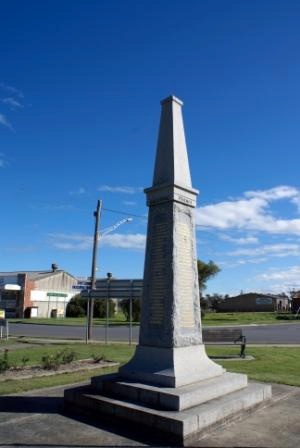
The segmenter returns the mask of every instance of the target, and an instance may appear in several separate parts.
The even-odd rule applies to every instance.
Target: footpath
[[[61,448],[70,447],[79,448],[110,447],[169,446],[167,439],[163,441],[152,431],[139,427],[134,427],[116,422],[113,417],[109,421],[75,414],[65,414],[63,407],[63,395],[65,387],[56,387],[0,397],[0,444],[1,448],[22,447],[42,448],[57,447]],[[266,406],[248,414],[243,414],[240,419],[223,426],[219,426],[199,439],[193,446],[202,447],[219,447],[294,448],[300,445],[300,388],[283,385],[272,385],[273,395],[272,399]]]

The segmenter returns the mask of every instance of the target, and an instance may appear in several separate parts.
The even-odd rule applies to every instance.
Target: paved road
[[[239,326],[242,328],[248,343],[261,344],[300,344],[300,323],[292,324],[261,325]],[[14,336],[41,337],[68,339],[85,339],[85,326],[64,326],[48,325],[26,324],[14,324],[10,323],[10,334]],[[126,326],[108,327],[108,340],[115,341],[129,341],[129,328]],[[93,339],[101,341],[105,341],[105,327],[95,326],[93,329]],[[132,327],[132,335],[133,341],[138,341],[139,327]]]

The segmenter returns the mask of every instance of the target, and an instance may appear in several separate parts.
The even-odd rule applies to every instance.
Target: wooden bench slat
[[[202,330],[203,344],[234,344],[239,343],[241,347],[241,351],[240,356],[243,357],[245,356],[246,339],[242,332],[242,328],[234,328],[236,329],[228,328],[224,328],[216,329],[206,328]]]

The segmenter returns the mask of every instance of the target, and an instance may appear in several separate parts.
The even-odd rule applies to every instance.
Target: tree
[[[141,300],[137,298],[133,298],[135,299],[132,299],[132,321],[136,321],[137,323],[140,319],[141,307]],[[122,310],[128,323],[130,320],[130,299],[123,299],[120,304]]]
[[[78,294],[71,299],[67,306],[66,313],[66,317],[82,317],[86,316],[87,310],[87,300],[82,298],[80,294]],[[98,318],[102,318],[106,317],[106,299],[101,299],[99,300],[95,300],[94,307],[94,317]],[[115,305],[111,298],[109,300],[109,317],[114,316],[115,312]]]
[[[212,261],[211,260],[207,263],[204,262],[198,259],[197,262],[198,271],[199,287],[200,291],[202,291],[206,288],[206,284],[209,279],[213,277],[219,273],[221,269]]]
[[[97,318],[102,318],[106,317],[106,313],[107,301],[106,299],[99,299],[94,301],[94,317]],[[109,317],[113,317],[115,314],[115,304],[112,299],[108,299],[108,311]]]
[[[86,301],[85,301],[81,298],[80,294],[76,294],[70,301],[67,306],[66,311],[66,317],[82,317],[86,315]]]
[[[198,275],[200,294],[200,299],[201,317],[204,318],[205,314],[205,310],[209,308],[209,300],[204,300],[206,299],[202,298],[201,292],[206,288],[206,283],[209,279],[213,277],[219,272],[220,272],[220,268],[212,261],[211,260],[207,263],[204,262],[198,259],[197,261]]]

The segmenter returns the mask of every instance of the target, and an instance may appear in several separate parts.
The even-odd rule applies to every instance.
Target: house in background
[[[221,301],[217,305],[217,312],[248,312],[271,311],[288,311],[290,308],[290,301],[287,295],[276,295],[257,293],[246,293],[236,296],[227,298]]]
[[[73,287],[78,283],[76,278],[63,270],[59,270],[55,264],[52,264],[51,270],[45,271],[0,272],[0,309],[5,310],[5,317],[15,317],[19,318],[26,317],[54,317],[65,316],[66,307],[71,298],[78,293]]]

